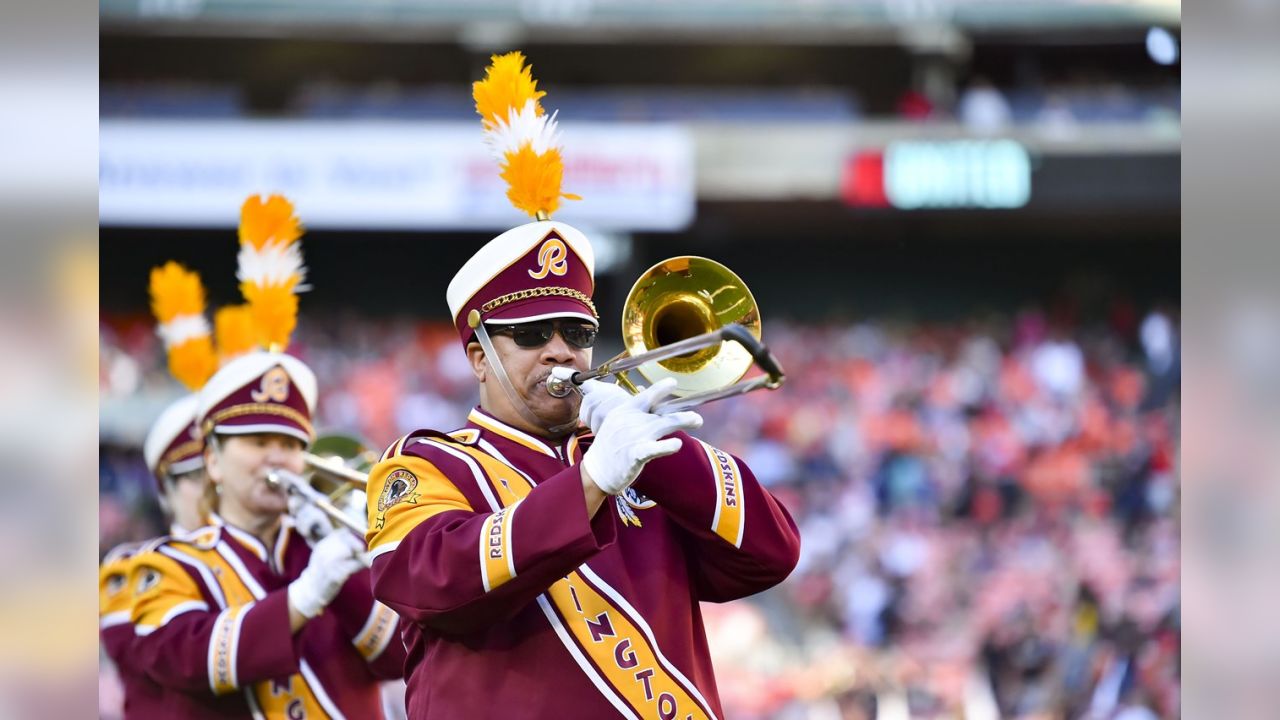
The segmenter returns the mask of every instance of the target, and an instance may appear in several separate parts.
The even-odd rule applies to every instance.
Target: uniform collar
[[[292,533],[293,524],[292,520],[288,515],[282,516],[280,527],[278,531],[272,552],[268,553],[266,546],[258,537],[242,529],[228,523],[215,513],[210,511],[209,518],[209,525],[220,528],[223,532],[223,536],[236,543],[262,561],[273,564],[276,569],[282,568],[285,551]]]
[[[502,422],[476,406],[468,416],[468,425],[478,428],[485,434],[491,434],[521,446],[533,452],[558,460],[569,456],[566,452],[568,444],[575,440],[575,435],[571,433],[561,440],[554,442],[527,433]]]

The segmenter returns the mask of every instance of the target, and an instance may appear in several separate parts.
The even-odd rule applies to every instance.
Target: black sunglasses
[[[599,331],[594,325],[582,321],[555,319],[548,319],[522,323],[503,325],[488,325],[488,330],[491,335],[503,334],[511,336],[517,346],[523,348],[537,348],[546,345],[557,331],[569,345],[582,349],[593,348]]]

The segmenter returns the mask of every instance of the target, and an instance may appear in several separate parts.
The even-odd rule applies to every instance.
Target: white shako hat
[[[312,370],[298,358],[279,352],[255,351],[234,359],[218,370],[199,393],[198,423],[205,438],[211,434],[230,435],[260,433],[279,433],[296,437],[308,447],[315,438],[312,418],[317,396],[317,380]]]
[[[148,468],[159,482],[168,477],[176,476],[204,468],[203,453],[204,444],[196,422],[198,395],[192,394],[183,397],[169,405],[153,424],[144,441],[143,454]]]
[[[479,311],[482,322],[519,323],[554,317],[577,317],[598,325],[598,314],[591,298],[594,288],[594,254],[588,238],[574,227],[558,221],[546,220],[527,223],[502,233],[481,247],[460,269],[447,288],[447,302],[457,330],[464,345],[471,339],[473,332],[469,324],[471,310]]]

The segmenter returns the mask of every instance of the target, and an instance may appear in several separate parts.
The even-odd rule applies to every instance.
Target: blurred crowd
[[[784,388],[703,406],[702,438],[740,456],[794,514],[804,543],[800,565],[784,585],[745,602],[703,607],[726,713],[729,718],[1177,718],[1180,682],[1178,475],[1179,367],[1176,308],[1088,327],[1054,320],[1039,312],[941,325],[879,322],[816,326],[770,322],[765,336],[789,374]],[[321,380],[318,427],[358,434],[379,448],[413,428],[457,428],[476,399],[475,383],[449,325],[402,319],[304,315],[291,350],[307,361]],[[148,317],[104,318],[101,328],[102,453],[100,462],[101,546],[161,533],[152,488],[137,446],[149,420],[176,392]]]

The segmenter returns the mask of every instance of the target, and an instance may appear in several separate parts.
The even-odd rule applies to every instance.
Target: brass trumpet
[[[761,323],[758,305],[744,282],[723,264],[697,256],[677,256],[654,265],[637,280],[623,304],[622,335],[626,350],[590,371],[575,373],[567,379],[551,376],[546,380],[546,389],[553,397],[565,397],[584,381],[615,374],[618,384],[635,393],[639,389],[626,373],[634,370],[650,383],[672,376],[678,381],[673,399],[660,403],[657,409],[680,410],[762,388],[777,389],[786,379],[780,364],[761,340]],[[741,380],[755,363],[765,374],[748,380]]]
[[[363,536],[367,528],[367,521],[352,519],[364,517],[367,470],[371,468],[377,458],[361,441],[353,437],[335,434],[318,438],[309,452],[304,453],[304,461],[310,473],[306,476],[277,468],[268,473],[268,483],[285,488],[321,510],[336,524],[346,527]]]

